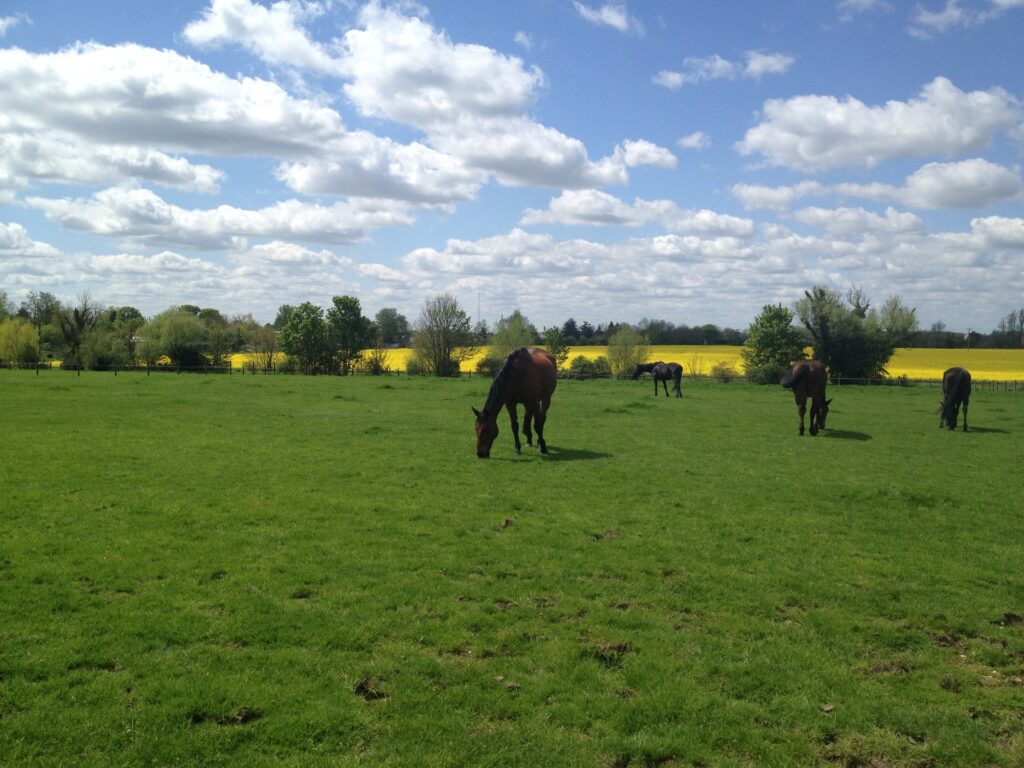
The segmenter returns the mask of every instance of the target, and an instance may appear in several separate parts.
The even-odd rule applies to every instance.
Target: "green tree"
[[[636,329],[628,325],[620,325],[608,339],[608,361],[612,374],[618,377],[631,375],[636,365],[644,362],[649,354],[649,347],[645,339]]]
[[[87,334],[93,330],[99,318],[98,307],[93,303],[89,293],[84,293],[79,298],[79,303],[76,307],[62,306],[58,313],[57,318],[64,345],[64,363],[77,366],[82,364],[81,348],[86,339]]]
[[[815,285],[795,306],[796,313],[811,336],[814,357],[826,365],[831,379],[872,379],[885,377],[886,365],[894,350],[893,344],[880,323],[878,315],[869,316],[870,303],[859,289],[850,290],[845,301],[836,290]]]
[[[272,326],[279,331],[283,329],[287,323],[295,307],[291,305],[286,304],[279,306],[275,319]]]
[[[543,329],[543,338],[545,346],[548,352],[554,356],[558,370],[565,370],[570,352],[570,348],[568,342],[563,335],[561,330],[557,325]]]
[[[374,323],[376,330],[376,335],[384,345],[403,345],[407,340],[409,333],[409,327],[407,319],[394,308],[386,307],[378,311],[374,319]]]
[[[427,373],[439,376],[455,376],[459,374],[461,362],[474,356],[477,352],[469,317],[453,296],[443,293],[427,300],[421,311],[413,338],[414,365]]]
[[[516,308],[508,318],[501,318],[491,336],[488,351],[484,358],[478,363],[478,370],[492,375],[496,374],[508,355],[517,348],[531,346],[536,342],[537,334],[536,329],[520,311]]]
[[[6,290],[0,288],[0,320],[4,320],[14,315],[16,311],[16,308],[12,300],[10,299]]]
[[[0,318],[0,363],[14,363],[20,365],[29,365],[37,363],[40,359],[39,336],[32,323],[24,318],[16,317]]]
[[[327,328],[322,309],[309,302],[303,302],[291,312],[278,337],[282,350],[289,356],[294,358],[305,372],[311,374],[324,371],[327,354]]]
[[[250,350],[253,354],[255,367],[260,370],[269,370],[273,367],[278,349],[278,340],[279,332],[271,324],[254,329],[250,336]]]
[[[172,307],[156,316],[139,331],[145,339],[141,353],[147,361],[151,363],[161,356],[167,356],[174,365],[184,367],[197,367],[207,363],[202,353],[206,344],[207,328],[192,311],[176,307]]]
[[[889,297],[877,313],[872,310],[868,315],[868,319],[875,325],[884,336],[887,342],[894,348],[908,346],[918,330],[918,323],[915,309],[904,305],[901,296],[895,295]]]
[[[804,358],[804,339],[800,331],[792,325],[794,318],[793,312],[781,305],[766,305],[748,329],[748,336],[740,354],[744,362],[745,373],[749,381],[760,384],[777,384],[793,363]]]
[[[326,324],[333,369],[345,375],[349,373],[363,351],[372,341],[370,320],[363,316],[359,299],[349,296],[335,296],[332,300],[332,305],[326,312]]]

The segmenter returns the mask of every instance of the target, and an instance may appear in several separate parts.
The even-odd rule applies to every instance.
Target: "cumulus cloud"
[[[644,26],[637,18],[630,14],[626,3],[607,2],[596,9],[576,0],[574,0],[574,6],[582,18],[595,25],[610,27],[622,33],[631,33],[642,37],[645,32]]]
[[[98,192],[89,199],[28,197],[25,203],[40,210],[51,220],[71,229],[120,238],[140,246],[181,246],[202,250],[245,247],[247,237],[301,240],[334,243],[352,243],[364,238],[370,229],[408,224],[412,221],[405,212],[394,206],[360,206],[349,202],[325,207],[289,199],[259,210],[247,210],[225,205],[212,209],[184,209],[166,202],[154,193],[143,188],[115,187]]]
[[[1024,190],[1019,173],[980,158],[952,163],[929,163],[910,175],[902,187],[879,183],[867,184],[836,184],[836,190],[844,195],[897,202],[905,206],[924,209],[961,208],[984,208],[1009,199],[1019,198]]]
[[[519,223],[523,226],[544,224],[640,227],[655,221],[671,232],[698,234],[707,237],[747,238],[753,236],[755,228],[752,221],[704,209],[700,210],[683,209],[670,200],[645,201],[638,199],[629,204],[609,194],[593,190],[567,191],[551,201],[547,210],[527,209]]]
[[[217,46],[228,42],[238,43],[271,65],[283,65],[337,74],[340,64],[321,45],[311,40],[300,24],[304,20],[315,18],[326,10],[322,3],[297,0],[281,0],[268,7],[246,0],[213,0],[201,18],[187,25],[182,34],[191,43],[199,47]]]
[[[0,259],[11,257],[41,257],[58,255],[60,251],[51,245],[33,240],[29,236],[24,226],[15,222],[5,224],[0,222]]]
[[[768,53],[757,51],[746,51],[744,62],[730,61],[717,54],[705,57],[692,57],[685,59],[683,70],[661,70],[651,79],[654,83],[672,90],[677,90],[687,84],[695,84],[712,80],[734,80],[741,77],[752,79],[759,79],[767,74],[784,74],[795,61],[795,57],[780,53]]]
[[[929,154],[950,155],[976,151],[988,145],[997,134],[1019,128],[1022,113],[1019,100],[1001,88],[979,91],[963,92],[947,79],[940,76],[925,86],[917,97],[908,101],[889,101],[883,106],[869,106],[851,96],[841,100],[831,96],[812,95],[770,100],[764,104],[761,122],[747,132],[736,148],[742,155],[760,155],[767,165],[787,167],[806,172],[814,172],[848,166],[872,167],[895,157]]]
[[[810,207],[797,211],[794,215],[797,220],[803,223],[820,228],[832,235],[847,238],[857,235],[880,233],[892,234],[923,231],[923,221],[916,215],[887,208],[883,216],[860,208],[847,208],[828,209],[817,207]]]
[[[735,184],[731,189],[731,194],[748,210],[771,210],[781,212],[788,210],[796,200],[806,196],[817,196],[827,194],[827,188],[815,181],[804,181],[795,185],[771,187],[762,185],[742,184]]]

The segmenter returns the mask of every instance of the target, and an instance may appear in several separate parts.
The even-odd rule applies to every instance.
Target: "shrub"
[[[599,356],[593,359],[589,359],[581,354],[571,360],[569,368],[571,373],[577,376],[584,377],[594,377],[607,376],[611,375],[611,368],[608,359],[604,356]]]
[[[711,376],[723,383],[728,383],[733,379],[737,377],[738,373],[732,365],[725,361],[718,361],[711,367]]]

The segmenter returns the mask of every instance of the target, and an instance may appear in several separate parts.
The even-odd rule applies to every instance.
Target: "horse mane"
[[[514,350],[508,355],[492,382],[483,410],[486,414],[497,414],[505,402],[505,393],[513,377],[515,370],[514,359],[522,353],[528,353],[525,347]]]

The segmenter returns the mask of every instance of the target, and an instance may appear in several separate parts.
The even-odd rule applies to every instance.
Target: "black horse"
[[[960,406],[963,405],[963,431],[968,431],[967,417],[968,407],[971,391],[971,375],[967,370],[959,367],[953,367],[944,372],[942,382],[944,398],[941,405],[940,428],[946,425],[951,431],[956,428]]]
[[[792,389],[800,418],[799,435],[803,435],[805,431],[804,421],[807,399],[811,399],[810,434],[815,437],[820,429],[824,429],[831,401],[825,397],[827,378],[825,367],[818,360],[804,360],[794,364],[789,374],[784,375],[780,383],[784,388]]]
[[[663,384],[665,395],[669,396],[667,381],[671,379],[674,383],[673,391],[677,397],[682,397],[681,384],[683,369],[679,363],[666,363],[658,361],[653,363],[638,364],[631,378],[636,381],[643,373],[651,373],[654,384],[654,393],[657,398],[658,390],[657,385],[659,381]]]

